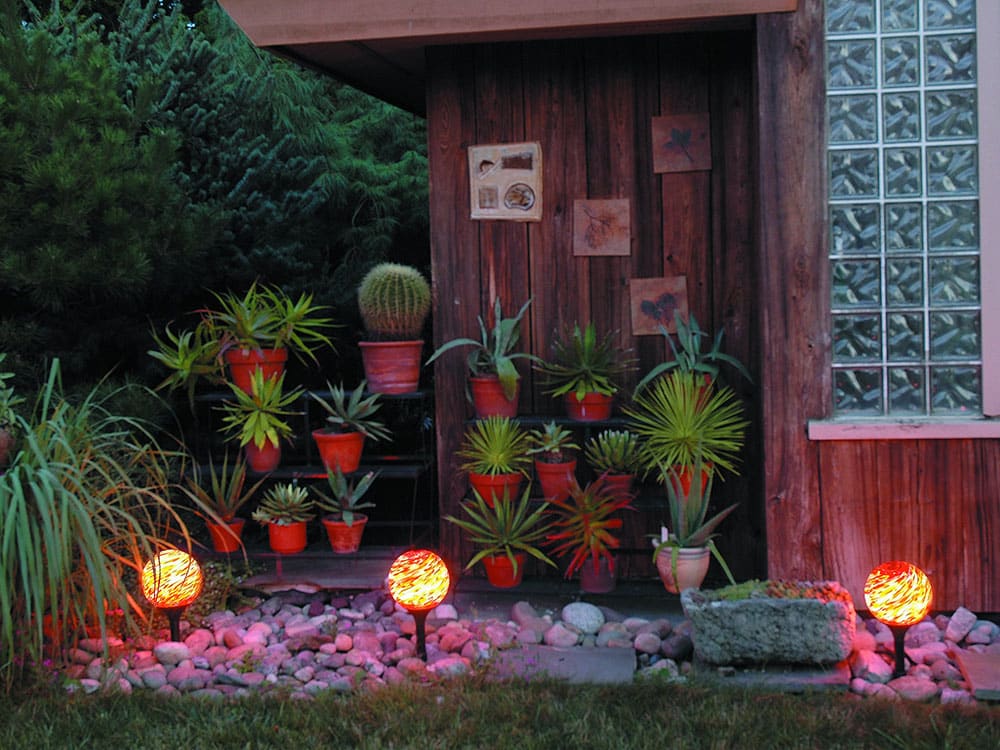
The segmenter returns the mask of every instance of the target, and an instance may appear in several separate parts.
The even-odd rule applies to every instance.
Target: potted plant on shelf
[[[568,495],[571,483],[574,479],[577,465],[575,454],[579,447],[570,431],[552,421],[530,432],[529,439],[531,446],[528,450],[528,454],[534,457],[534,466],[544,498],[555,497],[564,498]]]
[[[457,455],[464,460],[460,467],[469,473],[469,480],[473,490],[477,492],[491,505],[497,500],[511,500],[517,495],[522,479],[527,476],[527,468],[531,461],[527,452],[530,446],[528,434],[519,423],[507,417],[493,416],[475,422],[468,427]]]
[[[245,519],[236,517],[236,513],[242,508],[260,487],[264,480],[260,479],[246,489],[247,463],[238,457],[230,467],[230,454],[225,452],[220,470],[210,459],[208,466],[208,477],[204,476],[200,467],[194,466],[192,475],[186,477],[186,486],[180,488],[197,506],[208,512],[204,515],[215,552],[235,552],[240,548]]]
[[[738,455],[742,448],[747,421],[743,417],[742,405],[733,390],[726,386],[706,385],[698,374],[677,371],[655,380],[650,387],[636,396],[632,407],[625,407],[629,429],[638,435],[640,442],[640,465],[644,472],[657,471],[659,481],[665,481],[675,467],[682,483],[690,482],[696,457],[703,468],[702,483],[706,474],[727,471],[735,472]]]
[[[473,492],[473,498],[460,504],[465,517],[446,516],[446,520],[456,525],[468,534],[469,540],[480,548],[467,564],[466,569],[472,568],[477,562],[482,561],[489,581],[496,588],[510,588],[519,585],[523,579],[524,567],[528,555],[554,567],[555,563],[537,546],[545,540],[549,527],[545,517],[549,506],[545,501],[533,508],[527,487],[518,500],[512,499],[508,502],[487,503],[478,492]]]
[[[316,502],[317,507],[326,513],[321,519],[326,530],[333,551],[338,554],[350,554],[356,552],[359,548],[368,516],[359,510],[376,507],[372,501],[361,501],[377,476],[375,472],[368,472],[356,482],[347,479],[341,471],[327,469],[327,479],[331,494],[327,495],[317,489],[316,494],[320,497]]]
[[[535,367],[544,377],[549,388],[545,392],[557,397],[564,397],[568,416],[579,421],[600,421],[610,418],[614,394],[618,391],[618,385],[613,381],[633,368],[635,362],[615,345],[614,333],[610,333],[599,339],[593,323],[588,323],[582,331],[578,325],[574,325],[572,332],[567,332],[553,341],[553,359],[538,362]]]
[[[10,372],[0,371],[0,473],[6,468],[10,460],[10,454],[13,449],[15,441],[15,426],[17,414],[14,408],[24,402],[24,398],[16,395],[13,387],[6,385],[6,381],[15,376]],[[0,365],[6,359],[6,353],[0,353]]]
[[[270,488],[265,494],[257,508],[252,514],[252,518],[259,523],[267,525],[270,546],[273,551],[283,554],[294,554],[304,550],[307,542],[307,523],[315,516],[313,500],[309,496],[308,490],[294,483],[279,483]]]
[[[519,358],[534,362],[540,361],[534,355],[516,351],[520,336],[520,323],[532,299],[525,302],[514,318],[503,318],[501,302],[498,297],[493,304],[493,325],[488,329],[481,315],[478,319],[481,337],[479,341],[469,338],[457,338],[445,343],[436,350],[426,364],[430,364],[446,352],[458,347],[469,346],[474,347],[467,357],[471,396],[477,417],[481,419],[494,415],[513,417],[517,414],[520,377],[515,364]]]
[[[251,375],[249,393],[233,383],[228,384],[235,400],[226,400],[220,408],[224,413],[222,428],[224,432],[237,437],[240,446],[245,449],[247,462],[254,472],[263,473],[273,471],[280,462],[281,455],[280,440],[291,437],[293,430],[286,418],[296,414],[288,408],[303,394],[301,388],[295,388],[287,394],[283,392],[285,373],[265,378],[263,370],[255,369]]]
[[[327,427],[313,431],[312,435],[319,451],[326,470],[338,470],[345,474],[358,470],[366,436],[374,441],[387,440],[391,436],[384,424],[374,417],[381,407],[380,394],[374,393],[365,395],[367,382],[363,381],[348,396],[342,383],[336,387],[327,382],[327,388],[330,395],[328,400],[311,391],[312,398],[320,404],[327,413],[326,420]]]
[[[420,365],[423,342],[421,334],[431,303],[430,287],[422,274],[411,266],[394,263],[380,263],[372,268],[362,280],[358,288],[358,304],[367,334],[367,340],[359,342],[366,379],[372,392],[396,394],[416,391],[419,383]]]
[[[640,449],[638,436],[628,430],[606,429],[591,438],[585,443],[584,456],[588,465],[595,475],[603,475],[608,485],[613,491],[625,494],[631,493],[633,481],[640,468]]]
[[[582,487],[575,481],[567,498],[550,500],[555,518],[547,540],[555,545],[552,551],[557,555],[570,557],[565,573],[566,578],[571,578],[578,570],[581,575],[581,589],[590,593],[605,593],[615,588],[615,564],[614,551],[620,547],[620,541],[614,532],[623,526],[623,519],[614,515],[623,510],[634,510],[631,496],[616,495],[608,486],[603,475]]]
[[[289,350],[303,361],[317,361],[315,351],[321,346],[334,346],[326,332],[334,326],[332,320],[322,316],[323,306],[316,305],[311,294],[302,294],[295,300],[280,289],[254,283],[242,294],[212,292],[217,305],[197,310],[202,318],[194,329],[175,333],[167,326],[164,339],[153,335],[158,348],[147,353],[170,370],[168,377],[158,386],[170,388],[187,387],[190,399],[198,379],[203,376],[222,378],[222,362],[228,363],[233,381],[243,390],[250,391],[252,371],[263,368],[265,377],[282,373]]]
[[[676,594],[686,589],[699,587],[707,574],[710,562],[709,552],[716,558],[731,583],[735,583],[731,571],[714,543],[715,529],[738,505],[732,504],[706,520],[711,500],[714,478],[709,471],[704,487],[698,482],[691,482],[684,488],[676,469],[663,467],[668,479],[665,483],[670,519],[670,527],[661,527],[660,535],[652,538],[654,548],[653,561],[667,590]],[[700,455],[695,458],[694,467],[697,474],[701,472],[702,464]]]
[[[660,329],[666,339],[673,358],[657,365],[640,380],[635,389],[634,394],[638,394],[650,383],[660,376],[668,372],[695,373],[702,375],[704,380],[711,383],[717,379],[720,363],[729,364],[751,383],[752,379],[746,368],[738,359],[721,351],[724,329],[719,328],[709,351],[703,351],[703,340],[707,335],[700,327],[693,315],[689,314],[686,322],[681,314],[675,310],[674,314],[677,342],[661,324]]]

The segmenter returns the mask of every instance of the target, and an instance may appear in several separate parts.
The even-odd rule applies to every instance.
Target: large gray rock
[[[853,604],[839,600],[827,602],[809,598],[774,599],[765,597],[736,600],[714,601],[699,590],[689,589],[682,593],[681,600],[685,614],[692,622],[695,653],[700,659],[713,664],[769,663],[810,664],[835,663],[843,660],[851,653],[855,632],[856,613]]]

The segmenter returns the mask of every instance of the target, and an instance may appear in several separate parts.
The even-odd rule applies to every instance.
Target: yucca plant
[[[237,438],[240,446],[251,444],[261,449],[268,443],[278,445],[281,439],[290,437],[294,430],[285,418],[297,414],[289,408],[302,394],[301,388],[296,387],[287,394],[283,393],[285,373],[265,378],[261,369],[254,369],[251,375],[251,392],[247,393],[233,383],[228,384],[235,400],[224,402],[221,409],[224,413],[222,429],[228,435]]]
[[[148,559],[162,547],[191,547],[189,530],[169,499],[171,464],[178,457],[158,446],[152,427],[141,420],[115,415],[106,405],[121,394],[98,387],[73,400],[63,394],[59,361],[55,360],[37,398],[31,418],[14,415],[22,447],[6,472],[0,476],[0,612],[0,682],[9,690],[25,667],[42,662],[47,648],[57,653],[92,626],[107,643],[107,612],[121,609],[126,630],[147,617],[142,607],[131,595],[124,581],[135,578]]]
[[[493,416],[475,422],[467,428],[462,444],[456,455],[465,460],[461,465],[462,469],[476,474],[491,475],[520,473],[526,475],[531,462],[528,453],[530,443],[527,431],[517,422],[507,417]]]
[[[530,446],[527,453],[539,461],[547,463],[558,463],[571,460],[580,446],[576,443],[572,432],[559,425],[554,420],[546,423],[540,428],[532,430],[529,434]]]
[[[537,363],[535,369],[542,373],[549,388],[545,392],[557,397],[573,394],[581,402],[587,393],[597,393],[610,396],[619,391],[615,379],[633,369],[635,360],[628,357],[615,343],[615,333],[609,333],[599,339],[595,326],[591,321],[582,330],[576,323],[571,332],[566,332],[552,342],[553,355],[551,359]]]
[[[293,483],[279,483],[270,488],[265,494],[257,508],[252,514],[252,518],[259,523],[264,524],[288,525],[293,523],[309,521],[315,517],[315,502],[310,498],[308,489]]]
[[[472,498],[462,503],[461,508],[465,517],[446,516],[446,520],[456,525],[468,534],[469,541],[481,548],[466,565],[466,569],[472,568],[476,563],[489,556],[505,556],[510,560],[515,576],[518,570],[517,553],[524,553],[554,567],[555,563],[538,547],[546,538],[550,525],[545,519],[550,505],[544,501],[532,509],[530,489],[526,489],[518,500],[489,504],[475,491]]]
[[[348,397],[342,383],[335,387],[327,381],[327,388],[330,394],[329,399],[325,399],[317,394],[310,391],[311,396],[327,413],[326,422],[331,432],[360,432],[374,441],[388,440],[391,435],[382,422],[374,417],[381,407],[381,394],[375,392],[365,396],[367,382],[363,380],[356,389],[352,391]]]
[[[259,480],[249,487],[245,487],[247,474],[247,463],[241,458],[237,458],[230,467],[230,454],[225,452],[221,467],[217,469],[214,462],[210,460],[208,464],[208,476],[203,475],[204,470],[196,465],[192,468],[192,474],[185,478],[185,486],[181,488],[185,495],[213,513],[219,521],[228,522],[234,519],[236,514],[253,496],[263,483],[264,479]]]
[[[602,431],[587,441],[583,452],[588,465],[598,475],[606,472],[614,474],[637,474],[640,470],[640,449],[638,435],[626,430],[607,429]]]
[[[361,500],[377,477],[377,472],[369,471],[356,482],[345,477],[339,469],[335,470],[327,469],[327,479],[331,494],[328,495],[319,490],[314,490],[317,496],[316,505],[318,509],[330,515],[332,520],[340,520],[349,526],[353,525],[356,513],[361,510],[375,507],[375,503]]]
[[[603,475],[582,487],[574,480],[571,485],[568,497],[550,499],[555,519],[547,540],[554,545],[553,552],[560,556],[571,556],[564,575],[569,579],[590,557],[596,571],[601,557],[606,560],[609,570],[614,571],[613,551],[619,548],[620,541],[614,532],[623,526],[623,519],[614,515],[620,511],[635,509],[631,504],[631,495],[616,494],[608,486]]]
[[[745,430],[749,423],[743,417],[742,405],[733,390],[726,386],[708,385],[699,374],[678,371],[664,375],[636,397],[633,406],[624,408],[630,430],[638,435],[641,442],[640,465],[645,472],[658,471],[660,480],[665,481],[663,467],[692,467],[697,455],[711,472],[727,471],[735,472],[738,455],[743,446]]]
[[[456,338],[440,346],[426,362],[430,364],[443,354],[451,349],[464,346],[470,346],[474,348],[467,356],[468,371],[474,376],[497,375],[507,398],[512,400],[516,393],[519,374],[516,368],[516,360],[523,359],[533,362],[540,362],[539,358],[528,353],[515,351],[520,339],[520,323],[531,302],[530,298],[523,304],[514,318],[503,318],[501,300],[496,298],[493,305],[493,325],[488,329],[481,315],[478,317],[481,339],[477,341],[470,338]]]

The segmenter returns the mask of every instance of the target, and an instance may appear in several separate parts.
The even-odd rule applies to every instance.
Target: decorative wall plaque
[[[540,221],[542,214],[542,157],[540,144],[536,142],[506,144],[478,145],[468,147],[471,219],[499,219],[519,221]]]
[[[704,171],[712,168],[710,132],[710,119],[708,113],[691,113],[661,116],[652,118],[653,169],[655,173],[695,171]]]
[[[685,319],[688,314],[688,305],[685,275],[673,277],[651,278],[634,278],[630,280],[632,335],[661,334],[660,325],[666,328],[669,333],[676,333],[674,312],[678,310]]]
[[[573,255],[578,256],[630,256],[630,203],[628,199],[579,199],[574,201],[573,228]]]

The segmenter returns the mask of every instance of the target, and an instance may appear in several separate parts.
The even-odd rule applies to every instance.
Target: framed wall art
[[[675,311],[680,312],[685,319],[688,314],[688,305],[686,283],[686,276],[652,278],[634,278],[630,280],[631,321],[633,335],[644,335],[661,334],[661,325],[671,333],[676,333]]]
[[[519,221],[540,221],[542,214],[542,154],[540,144],[536,142],[478,145],[468,147],[471,219],[495,219]]]
[[[579,199],[574,201],[573,226],[573,255],[578,256],[629,256],[631,251],[630,216],[630,203],[628,199]]]
[[[652,118],[653,169],[655,173],[698,171],[710,170],[712,166],[710,131],[710,119],[708,113],[691,113],[661,116]]]

